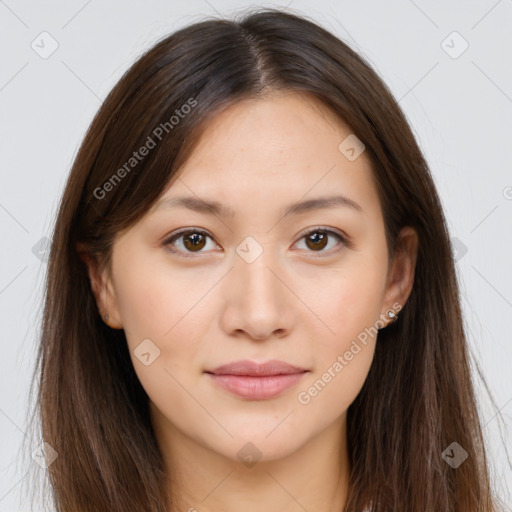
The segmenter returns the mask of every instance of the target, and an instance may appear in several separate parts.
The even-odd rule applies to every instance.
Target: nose
[[[239,256],[235,258],[234,265],[224,281],[222,290],[224,301],[221,316],[221,325],[226,333],[232,335],[245,336],[254,340],[263,340],[272,337],[284,337],[290,332],[297,309],[298,300],[286,284],[287,279],[284,270],[273,260],[266,256],[265,251],[256,260],[249,263]]]

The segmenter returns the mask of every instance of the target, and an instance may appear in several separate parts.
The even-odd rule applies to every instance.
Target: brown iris
[[[196,252],[201,250],[205,246],[206,236],[202,234],[198,233],[193,233],[183,237],[184,241],[184,245],[187,249],[193,251],[191,252]]]
[[[315,231],[306,237],[306,243],[309,248],[314,250],[319,249],[323,249],[327,244],[328,238],[328,234],[324,232],[319,231]]]

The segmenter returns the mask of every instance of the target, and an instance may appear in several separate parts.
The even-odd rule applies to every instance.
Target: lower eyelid
[[[329,250],[313,251],[312,250],[308,251],[314,255],[315,253],[319,255],[325,254],[327,255],[335,253],[339,250],[344,247],[350,247],[350,242],[346,237],[335,231],[324,228],[315,228],[305,233],[299,238],[297,242],[302,240],[311,234],[319,232],[335,238],[339,242],[337,246]]]
[[[185,251],[177,248],[172,244],[176,241],[190,234],[200,234],[208,238],[218,245],[216,241],[207,233],[201,230],[197,229],[192,230],[182,231],[177,233],[166,239],[163,244],[166,247],[172,252],[177,254],[184,255],[187,257],[192,256],[193,258],[194,252],[192,251]],[[200,254],[207,251],[198,251],[197,254]]]
[[[342,246],[350,247],[350,242],[347,237],[340,234],[335,231],[324,228],[314,228],[299,237],[296,243],[302,240],[312,233],[320,232],[332,236],[338,240],[339,244],[336,248],[331,249],[327,251],[306,251],[308,252],[322,254],[322,253],[329,254],[333,253],[340,249]],[[164,246],[168,247],[173,253],[177,253],[183,255],[190,256],[195,253],[191,251],[184,251],[173,246],[173,242],[189,234],[193,234],[195,233],[200,234],[210,239],[218,246],[219,244],[215,241],[213,237],[206,232],[199,229],[191,229],[193,230],[182,231],[175,234],[170,237],[164,242]],[[203,252],[209,252],[207,251],[198,251],[197,254],[201,254]]]

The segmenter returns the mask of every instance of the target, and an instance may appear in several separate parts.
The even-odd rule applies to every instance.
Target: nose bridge
[[[236,249],[236,256],[233,271],[236,279],[249,296],[260,301],[264,300],[272,302],[282,295],[282,284],[275,274],[279,273],[278,266],[278,261],[276,257],[269,246],[265,247],[261,244],[251,237],[247,237]]]
[[[288,332],[292,318],[289,302],[290,298],[287,294],[284,277],[278,278],[283,273],[279,268],[278,257],[270,248],[266,249],[254,239],[248,239],[241,243],[236,249],[233,265],[225,291],[223,320],[224,328],[228,331],[244,331],[254,339],[265,339],[274,332],[283,333]]]

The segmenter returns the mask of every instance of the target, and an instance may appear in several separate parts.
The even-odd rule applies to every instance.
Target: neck
[[[272,460],[261,459],[250,467],[241,463],[236,454],[238,449],[234,449],[232,458],[220,454],[190,438],[170,424],[164,429],[155,429],[157,438],[162,450],[167,471],[170,477],[170,492],[176,506],[172,510],[192,512],[238,512],[242,510],[246,512],[297,512],[307,510],[318,512],[340,512],[346,504],[349,485],[349,466],[346,437],[346,414],[289,455]]]

